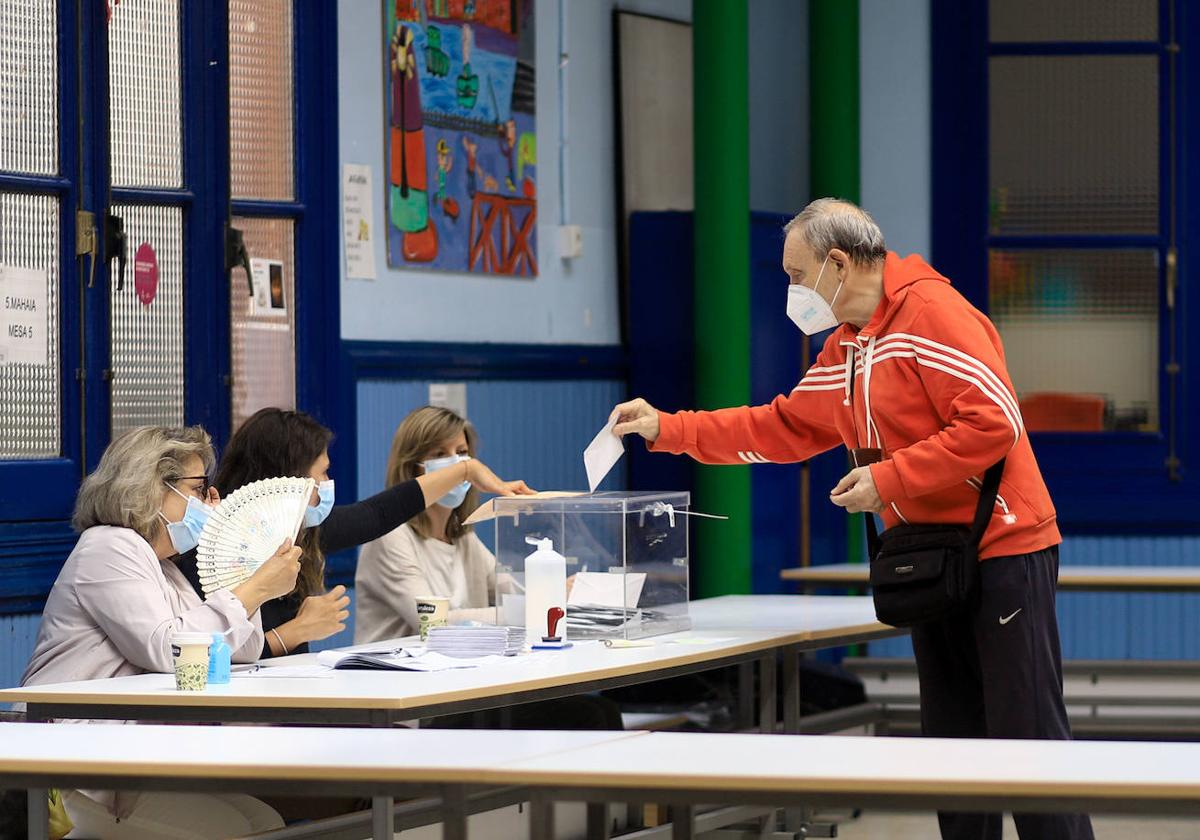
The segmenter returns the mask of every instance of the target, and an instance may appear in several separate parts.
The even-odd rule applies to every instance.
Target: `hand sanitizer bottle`
[[[210,645],[208,679],[208,684],[226,684],[230,682],[231,676],[231,649],[226,642],[223,634],[215,631],[212,635],[212,644]]]
[[[566,559],[554,550],[552,540],[527,537],[525,542],[538,548],[525,559],[525,622],[527,643],[531,645],[541,645],[544,637],[549,637],[548,612],[555,607],[562,611],[559,615],[565,615],[566,605]],[[554,633],[558,638],[558,646],[566,646],[566,626],[565,621],[559,621]]]

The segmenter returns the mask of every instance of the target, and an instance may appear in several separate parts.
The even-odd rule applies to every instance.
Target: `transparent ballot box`
[[[537,541],[551,539],[554,551],[564,557],[569,586],[565,619],[567,640],[598,639],[635,639],[689,629],[689,492],[609,492],[548,499],[506,497],[494,499],[497,567],[497,623],[525,627],[526,561],[537,549]]]

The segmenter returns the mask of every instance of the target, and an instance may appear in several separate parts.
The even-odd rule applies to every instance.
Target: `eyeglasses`
[[[209,489],[213,486],[206,475],[198,475],[194,476],[184,476],[171,480],[172,485],[182,481],[201,481],[202,484],[199,490],[199,496],[201,500],[206,500],[209,494]]]

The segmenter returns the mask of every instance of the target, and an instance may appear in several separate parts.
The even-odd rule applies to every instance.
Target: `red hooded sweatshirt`
[[[1060,543],[1055,511],[1024,430],[1018,402],[1006,368],[1002,344],[994,325],[918,255],[902,258],[889,251],[883,271],[884,297],[868,324],[861,329],[844,323],[831,334],[814,364],[790,393],[780,395],[767,405],[660,415],[661,433],[650,449],[688,455],[709,464],[782,463],[801,461],[837,446],[882,448],[884,461],[870,466],[882,502],[885,528],[901,522],[971,524],[977,505],[982,474],[1002,457],[1007,459],[993,515],[981,543],[980,559],[1028,553]]]

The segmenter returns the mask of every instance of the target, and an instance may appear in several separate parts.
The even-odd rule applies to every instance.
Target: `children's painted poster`
[[[534,21],[533,0],[385,0],[385,165],[388,260],[390,266],[531,277],[537,274],[537,160],[535,126]]]

